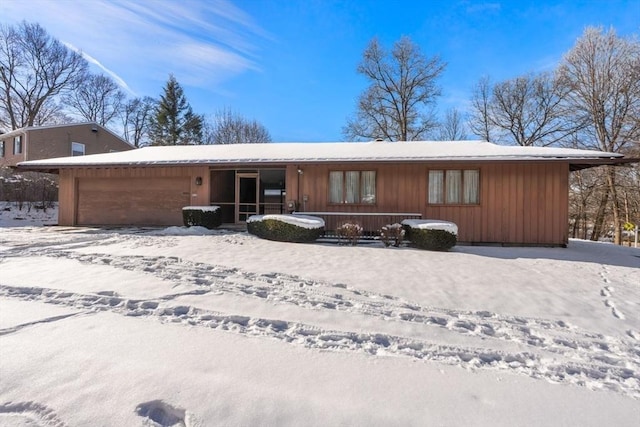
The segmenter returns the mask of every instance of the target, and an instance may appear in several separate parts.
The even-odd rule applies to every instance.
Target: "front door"
[[[259,210],[259,197],[260,193],[259,184],[259,173],[236,173],[236,214],[235,223],[244,223],[249,216],[258,214]]]

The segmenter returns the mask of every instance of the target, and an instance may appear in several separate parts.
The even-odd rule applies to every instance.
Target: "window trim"
[[[365,169],[329,169],[327,177],[327,205],[334,206],[376,206],[378,201],[377,190],[378,170],[374,168],[369,168]],[[359,194],[359,202],[351,203],[346,202],[345,200],[347,192],[346,189],[346,174],[350,172],[358,172],[358,188],[360,193],[362,190],[362,172],[374,172],[374,203],[367,203],[362,201],[362,194]],[[335,202],[331,201],[331,172],[342,172],[342,202]]]
[[[13,146],[13,154],[15,155],[22,154],[23,150],[22,135],[19,135],[14,137]]]
[[[468,207],[480,206],[481,202],[481,168],[443,167],[445,168],[429,168],[427,171],[427,181],[426,204],[430,206],[444,206],[449,207],[453,206]],[[460,171],[460,196],[461,200],[460,202],[450,203],[447,202],[447,171]],[[433,171],[439,171],[443,173],[442,196],[442,203],[437,203],[431,202],[429,198],[430,182],[430,173]],[[465,176],[466,171],[477,171],[477,202],[471,203],[465,203],[464,200]]]
[[[76,156],[82,156],[86,155],[86,145],[83,143],[76,142],[72,142],[71,145],[71,156],[75,157]],[[79,151],[81,150],[76,150],[73,148],[79,147],[81,146],[82,148],[82,154],[74,154],[74,152]]]

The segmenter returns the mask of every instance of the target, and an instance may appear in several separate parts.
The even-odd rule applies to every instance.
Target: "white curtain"
[[[430,204],[440,204],[444,202],[444,172],[441,170],[429,170],[429,177],[428,200]]]
[[[329,195],[330,203],[344,203],[343,194],[343,171],[331,171],[329,175]]]
[[[357,171],[346,171],[345,174],[345,188],[346,192],[345,203],[360,203],[359,190],[359,177],[360,173]]]
[[[463,203],[468,204],[479,204],[479,170],[464,170],[464,178]]]
[[[361,196],[362,194],[361,203],[372,204],[376,203],[376,181],[375,183],[376,171],[362,171],[361,174]]]
[[[457,204],[461,203],[462,177],[462,170],[446,170],[446,203],[451,204]]]

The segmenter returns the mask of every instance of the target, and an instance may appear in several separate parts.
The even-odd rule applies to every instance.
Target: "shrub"
[[[412,244],[419,248],[424,249],[438,251],[447,251],[456,245],[457,239],[456,235],[450,232],[443,230],[421,229],[412,228],[410,232],[410,240]]]
[[[22,210],[25,204],[29,207],[32,202],[42,204],[46,209],[53,206],[53,202],[57,201],[58,197],[58,177],[55,175],[37,172],[25,172],[17,173],[7,167],[0,167],[0,201],[8,201],[15,202],[19,209]]]
[[[438,251],[447,251],[457,244],[457,226],[453,223],[444,221],[432,220],[404,220],[402,223],[406,232],[406,237],[416,247],[423,249]]]
[[[344,222],[336,229],[339,239],[339,240],[346,239],[347,243],[356,246],[363,232],[363,228],[360,224],[356,223],[348,222]]]
[[[324,221],[320,218],[308,216],[294,215],[256,215],[249,218],[247,222],[247,231],[251,234],[264,239],[286,242],[295,242],[300,243],[311,242],[322,236],[324,232]]]
[[[402,225],[398,223],[393,224],[388,224],[381,229],[380,234],[381,239],[386,248],[392,245],[395,247],[399,247],[402,243],[405,235],[405,231]]]
[[[220,206],[188,206],[183,208],[182,212],[183,214],[183,224],[186,226],[201,226],[210,229],[214,229],[222,224],[222,218]]]

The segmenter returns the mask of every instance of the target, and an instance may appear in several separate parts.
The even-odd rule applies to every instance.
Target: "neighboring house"
[[[252,214],[288,211],[363,213],[416,213],[425,218],[452,221],[459,226],[459,241],[472,244],[491,243],[515,245],[566,245],[568,241],[568,180],[570,171],[606,164],[620,164],[630,161],[619,154],[572,149],[508,146],[476,141],[454,142],[374,142],[365,143],[284,143],[148,147],[126,152],[25,162],[18,168],[59,173],[59,225],[181,225],[181,208],[190,205],[218,205],[222,207],[223,222],[242,223]]]
[[[81,123],[50,126],[28,127],[19,129],[0,135],[0,167],[7,166],[14,166],[23,161],[72,156],[77,156],[130,150],[135,148],[112,132],[96,123]]]

